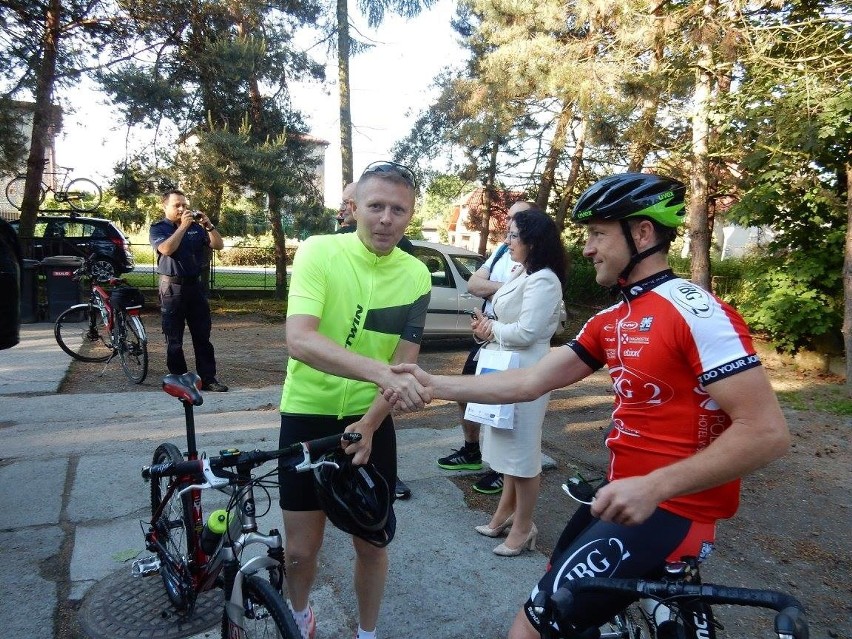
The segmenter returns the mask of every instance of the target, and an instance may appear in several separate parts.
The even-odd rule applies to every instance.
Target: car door
[[[446,259],[440,252],[429,247],[414,246],[414,254],[429,270],[432,284],[431,297],[426,320],[425,334],[454,334],[457,330],[459,309],[458,292]]]

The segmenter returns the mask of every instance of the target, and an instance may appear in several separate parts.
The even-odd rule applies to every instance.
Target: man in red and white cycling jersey
[[[541,591],[552,593],[567,580],[585,577],[658,577],[667,563],[688,556],[703,560],[713,548],[716,520],[732,517],[738,508],[741,477],[787,453],[790,437],[786,422],[741,316],[728,304],[669,270],[666,256],[684,215],[684,185],[672,179],[648,174],[629,173],[611,176],[592,185],[579,199],[571,217],[588,230],[583,254],[592,260],[599,285],[620,287],[619,301],[590,319],[572,342],[553,351],[533,367],[475,377],[429,375],[412,364],[395,368],[411,373],[438,398],[465,402],[498,403],[530,401],[549,391],[578,382],[606,364],[612,379],[615,398],[611,429],[605,443],[611,453],[606,482],[589,506],[581,506],[565,527],[545,573],[514,620],[509,639],[538,639],[541,623],[531,601]],[[610,596],[594,594],[578,597],[575,616],[570,621],[577,632],[602,624],[624,605]]]

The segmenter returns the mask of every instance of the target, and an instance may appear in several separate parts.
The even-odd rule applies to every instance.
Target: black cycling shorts
[[[294,443],[342,433],[347,426],[359,420],[360,416],[347,417],[340,419],[328,416],[313,416],[282,414],[279,441],[279,449]],[[283,472],[279,467],[279,504],[283,510],[298,511],[310,511],[321,510],[315,493],[313,471],[299,473]],[[370,460],[389,484],[392,501],[394,497],[397,470],[396,439],[392,417],[388,415],[373,435]]]
[[[586,577],[641,578],[653,579],[661,577],[667,561],[679,561],[688,556],[703,560],[712,552],[715,535],[715,524],[695,522],[659,508],[642,525],[626,526],[605,522],[593,517],[589,505],[580,507],[564,529],[551,556],[546,573],[538,583],[524,607],[527,618],[536,629],[540,631],[540,621],[531,602],[541,590],[552,594],[565,581]],[[576,615],[572,621],[577,630],[598,627],[624,608],[630,600],[619,595],[590,593],[583,593],[577,597]]]

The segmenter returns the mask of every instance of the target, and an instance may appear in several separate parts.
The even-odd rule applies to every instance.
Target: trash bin
[[[24,259],[21,275],[20,308],[21,323],[33,323],[38,321],[39,291],[38,292],[39,278],[39,261],[30,259]]]
[[[80,282],[74,279],[74,272],[82,266],[83,262],[82,258],[71,256],[52,256],[42,260],[41,267],[46,279],[47,315],[48,321],[54,322],[62,312],[71,306],[81,302],[81,293]]]

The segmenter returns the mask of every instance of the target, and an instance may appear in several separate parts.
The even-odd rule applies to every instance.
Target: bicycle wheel
[[[134,315],[128,315],[121,311],[117,311],[116,328],[119,334],[116,342],[122,368],[129,380],[136,384],[141,384],[146,377],[148,370],[148,359],[147,340],[145,330],[139,317]]]
[[[243,639],[264,639],[269,638],[292,639],[301,639],[301,634],[292,613],[281,592],[277,591],[270,583],[259,574],[247,576],[243,583],[244,623],[242,628],[231,628],[227,613],[223,614],[221,639],[232,639],[237,636]]]
[[[114,353],[111,340],[111,336],[104,322],[101,312],[91,304],[83,303],[71,307],[59,315],[54,326],[54,334],[57,342],[64,352],[78,360],[86,362],[100,362],[107,361]]]
[[[64,199],[68,202],[69,206],[76,211],[87,212],[96,210],[99,206],[102,200],[102,192],[100,187],[93,181],[87,178],[76,178],[69,183],[63,195]]]
[[[190,558],[194,555],[196,541],[192,516],[192,499],[190,492],[178,497],[177,492],[186,486],[180,484],[173,493],[158,519],[152,523],[158,543],[157,554],[160,560],[160,573],[168,597],[175,609],[182,611],[191,608],[196,599],[189,567]],[[152,517],[159,509],[172,478],[164,477],[151,482],[151,495]],[[171,461],[182,461],[183,457],[178,448],[171,443],[160,444],[155,452],[151,463],[159,464]]]
[[[26,181],[25,176],[19,176],[10,181],[6,187],[6,197],[10,204],[16,209],[20,210],[22,206]],[[46,194],[44,188],[40,185],[39,190],[38,205],[43,202]]]

